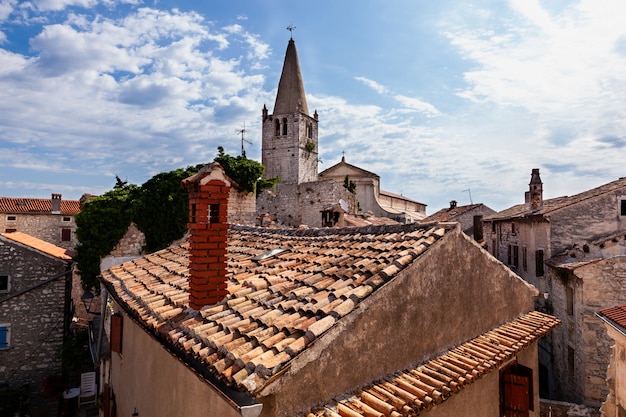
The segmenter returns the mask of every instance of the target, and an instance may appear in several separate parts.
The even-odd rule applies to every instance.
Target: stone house
[[[594,314],[600,309],[625,302],[626,276],[624,272],[626,217],[626,177],[576,195],[543,200],[543,186],[538,169],[533,169],[525,204],[515,206],[485,218],[483,222],[487,249],[524,279],[539,289],[545,295],[537,299],[536,308],[556,315],[564,324],[546,339],[540,364],[545,371],[544,395],[559,400],[579,403],[597,408],[607,393],[604,382],[610,341],[604,334],[601,322]]]
[[[486,216],[497,213],[495,211],[482,203],[459,206],[455,200],[452,200],[449,207],[440,210],[424,218],[419,222],[424,224],[434,222],[456,222],[460,223],[461,229],[469,236],[473,236],[477,242],[482,242],[484,238],[482,219]]]
[[[359,228],[269,229],[227,224],[230,182],[218,164],[213,164],[183,182],[190,194],[189,236],[163,250],[114,266],[102,273],[103,294],[108,298],[104,330],[111,349],[101,366],[105,416],[113,402],[118,415],[253,416],[388,416],[411,415],[496,417],[515,409],[516,416],[539,416],[537,343],[560,322],[546,313],[532,311],[538,291],[501,264],[453,224],[371,226]]]
[[[626,304],[622,304],[600,310],[597,314],[599,318],[603,321],[606,331],[612,342],[611,350],[606,382],[608,387],[608,395],[601,408],[601,415],[604,417],[618,417],[626,415]]]
[[[0,233],[0,385],[13,389],[27,386],[31,395],[30,402],[34,416],[39,405],[46,404],[46,399],[42,390],[42,382],[48,376],[61,374],[61,362],[57,354],[69,329],[71,302],[72,258],[66,254],[66,250],[21,232]]]
[[[257,198],[257,212],[259,217],[268,215],[280,225],[294,227],[305,225],[316,227],[334,225],[333,219],[339,212],[334,209],[341,203],[349,214],[371,211],[374,216],[388,217],[408,224],[425,216],[425,205],[403,196],[379,190],[379,176],[349,164],[344,161],[318,174],[319,150],[318,128],[319,118],[317,111],[310,115],[306,99],[295,41],[290,39],[286,52],[272,115],[264,105],[262,112],[262,163],[265,168],[264,178],[279,178],[280,182],[271,190],[263,191]],[[346,174],[357,184],[356,195],[343,186]]]
[[[75,235],[76,225],[73,217],[80,212],[81,207],[80,200],[63,200],[61,194],[53,193],[50,199],[34,198],[22,198],[0,197],[0,232],[7,233],[17,231],[25,233],[66,249],[73,249],[78,242]]]

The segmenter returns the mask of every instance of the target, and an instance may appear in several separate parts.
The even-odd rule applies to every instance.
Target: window
[[[122,354],[122,346],[123,324],[123,318],[120,313],[116,313],[111,316],[111,338],[110,345],[111,351],[113,351]]]
[[[63,228],[61,231],[61,239],[63,242],[67,242],[71,241],[71,229],[67,228]]]
[[[544,276],[544,251],[540,249],[536,251],[535,256],[535,260],[536,266],[535,264],[536,276],[540,277]]]
[[[508,251],[507,258],[509,267],[510,266],[514,266],[515,268],[519,268],[519,247],[516,245],[509,245],[508,247]]]
[[[63,217],[63,222],[69,222],[71,221],[71,217],[67,216],[65,217]]]
[[[622,199],[621,201],[620,199],[620,215],[622,216],[626,216],[626,199]]]
[[[0,324],[0,350],[8,349],[10,346],[10,325],[8,324]]]
[[[574,289],[568,286],[566,288],[566,314],[572,316],[574,313]]]
[[[6,293],[10,291],[10,283],[9,276],[7,275],[0,275],[0,293]]]
[[[280,135],[280,122],[277,118],[275,121],[275,135],[278,136]]]
[[[515,234],[516,232],[516,225],[517,224],[513,223],[512,222],[511,229],[512,234]]]
[[[568,350],[567,359],[568,367],[568,371],[570,376],[573,376],[575,372],[575,349],[569,345]]]
[[[282,120],[282,133],[283,135],[287,135],[287,120],[288,119],[284,118]]]
[[[514,417],[527,417],[534,408],[533,371],[529,368],[516,364],[502,371],[500,377],[501,390],[500,391],[501,395],[500,402],[503,416]]]
[[[5,233],[12,233],[17,231],[17,229],[13,228],[6,228],[5,231]]]
[[[7,217],[7,221],[16,221],[16,216],[14,215],[8,215]]]
[[[524,246],[522,248],[522,263],[523,271],[527,271],[528,270],[527,255],[527,248],[528,247]]]

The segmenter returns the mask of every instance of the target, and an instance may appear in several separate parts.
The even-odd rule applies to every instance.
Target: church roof
[[[298,112],[309,114],[303,83],[303,79],[301,74],[298,56],[294,40],[290,39],[287,48],[282,72],[278,87],[278,90],[274,107],[273,114],[286,114]]]

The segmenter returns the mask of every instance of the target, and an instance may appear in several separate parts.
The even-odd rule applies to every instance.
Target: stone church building
[[[342,213],[359,214],[390,218],[401,223],[413,223],[425,217],[426,205],[399,195],[380,190],[379,176],[343,161],[318,174],[319,149],[318,128],[319,119],[317,111],[310,115],[306,99],[296,46],[293,38],[289,40],[272,115],[264,105],[262,113],[262,163],[265,167],[265,178],[279,177],[280,181],[272,190],[265,191],[257,197],[257,212],[260,216],[269,215],[281,226],[296,227],[303,225],[314,227],[335,226]],[[356,186],[351,192],[344,185],[346,178]]]

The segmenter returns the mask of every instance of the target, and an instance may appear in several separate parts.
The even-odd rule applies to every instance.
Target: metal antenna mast
[[[245,139],[245,134],[246,130],[245,127],[245,123],[244,121],[244,126],[240,131],[239,129],[238,134],[241,134],[241,153],[244,158],[246,157],[246,155],[244,147],[244,142],[249,143],[247,144],[252,144],[252,142]]]

